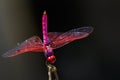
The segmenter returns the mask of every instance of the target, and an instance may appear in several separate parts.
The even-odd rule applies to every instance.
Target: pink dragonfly
[[[14,49],[10,50],[2,55],[4,57],[11,57],[27,52],[44,52],[45,54],[46,59],[47,57],[47,62],[50,63],[54,63],[56,59],[56,56],[55,58],[53,50],[61,47],[75,40],[81,39],[87,37],[93,30],[93,28],[91,27],[84,27],[73,29],[64,33],[60,32],[48,32],[47,29],[47,16],[46,11],[43,12],[42,21],[42,25],[43,39],[43,43],[42,41],[38,36],[34,36],[26,40],[16,47]]]

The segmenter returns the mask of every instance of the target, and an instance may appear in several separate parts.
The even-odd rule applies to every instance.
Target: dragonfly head
[[[56,61],[56,57],[54,55],[50,55],[52,56],[47,57],[47,62],[51,64],[52,64]]]

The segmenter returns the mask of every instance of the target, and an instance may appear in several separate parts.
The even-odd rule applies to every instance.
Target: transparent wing
[[[43,52],[43,45],[41,40],[38,36],[34,36],[26,40],[16,47],[14,49],[10,50],[2,55],[4,57],[10,57],[14,56],[27,52]]]
[[[60,35],[53,39],[50,40],[52,40],[50,44],[53,49],[59,48],[75,40],[81,39],[87,37],[93,30],[93,28],[91,27],[83,27],[79,28],[73,29]]]
[[[49,41],[50,42],[54,40],[60,35],[63,33],[61,32],[50,32],[48,33]]]

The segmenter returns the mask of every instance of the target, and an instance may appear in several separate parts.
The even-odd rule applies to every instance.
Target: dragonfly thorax
[[[48,45],[49,46],[45,46],[45,54],[47,57],[53,55],[53,49]]]

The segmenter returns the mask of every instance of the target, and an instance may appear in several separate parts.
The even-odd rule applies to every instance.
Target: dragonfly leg
[[[48,65],[47,68],[48,66],[48,76],[49,80],[52,80],[52,75],[51,70],[51,66]]]
[[[48,77],[49,79],[47,80],[53,80],[51,79],[56,80],[58,80],[57,68],[53,65],[49,64],[47,64],[48,70]],[[55,78],[53,79],[53,76]]]

